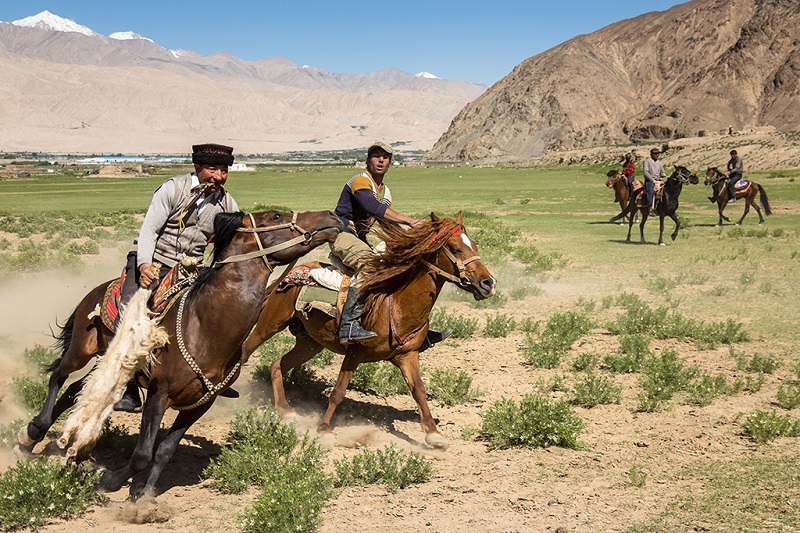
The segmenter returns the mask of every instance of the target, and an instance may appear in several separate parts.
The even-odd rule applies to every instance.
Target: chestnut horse
[[[131,487],[131,496],[135,498],[154,490],[155,484],[188,428],[210,408],[217,395],[233,383],[238,376],[242,360],[242,344],[257,320],[266,297],[267,281],[274,265],[290,263],[324,242],[332,242],[344,225],[333,212],[284,213],[268,211],[245,216],[241,213],[221,213],[214,219],[215,250],[213,267],[206,269],[175,305],[162,316],[160,324],[169,335],[169,342],[156,353],[158,362],[152,371],[143,408],[138,442],[128,464],[116,472],[107,472],[100,483],[106,490],[115,491],[152,462],[152,467],[145,486],[140,492]],[[84,297],[67,321],[60,335],[62,354],[51,366],[48,394],[43,410],[20,433],[20,449],[29,452],[41,440],[57,417],[74,403],[84,381],[74,382],[56,403],[55,398],[69,375],[85,366],[94,356],[103,354],[114,335],[92,311],[102,300],[111,281],[96,287]],[[171,407],[179,412],[168,434],[158,446],[154,457],[156,435],[166,410]]]
[[[717,203],[719,216],[718,226],[721,226],[723,221],[730,222],[729,218],[723,215],[723,211],[730,200],[730,193],[727,184],[728,177],[716,167],[708,167],[706,174],[705,185],[713,187],[714,195],[709,200]],[[751,206],[754,207],[759,217],[759,224],[763,224],[765,220],[762,215],[761,211],[756,200],[756,194],[760,192],[760,201],[764,208],[764,212],[768,216],[772,214],[766,193],[760,184],[748,180],[748,185],[743,191],[736,191],[735,195],[736,199],[745,198],[745,203],[744,213],[735,225],[741,225]]]
[[[671,235],[672,241],[676,239],[680,225],[679,219],[675,213],[679,205],[679,197],[684,183],[698,184],[699,180],[696,175],[683,166],[674,165],[675,169],[663,186],[660,200],[656,201],[655,210],[660,220],[660,228],[658,245],[663,245],[664,218],[668,216],[675,222],[675,229]],[[636,206],[635,198],[619,216],[623,216],[638,208],[642,218],[640,225],[640,242],[645,244],[644,227],[648,218],[650,206],[646,202],[640,206]],[[630,242],[633,220],[629,221],[629,227],[626,242]]]
[[[336,319],[321,311],[312,308],[306,315],[294,309],[301,287],[294,286],[283,292],[274,292],[269,298],[254,330],[242,348],[246,357],[269,338],[288,327],[296,337],[295,347],[270,365],[276,412],[292,417],[296,413],[287,403],[282,378],[290,369],[298,367],[325,348],[345,356],[325,412],[316,429],[327,440],[332,440],[331,421],[337,407],[343,400],[351,377],[360,363],[387,360],[399,368],[419,409],[422,427],[427,445],[443,448],[448,445],[441,435],[427,405],[425,388],[420,375],[419,352],[429,326],[429,315],[445,281],[451,281],[462,290],[472,293],[477,301],[494,295],[496,282],[477,254],[477,247],[466,234],[460,212],[456,220],[438,217],[432,213],[429,220],[406,231],[384,223],[378,234],[386,244],[386,252],[371,257],[361,276],[365,277],[361,289],[368,296],[362,320],[364,327],[378,333],[378,337],[362,344],[351,344],[345,347],[339,341]]]
[[[635,212],[625,215],[625,209],[629,202],[631,193],[633,193],[634,198],[644,191],[644,187],[639,180],[634,180],[634,190],[631,191],[629,187],[627,177],[614,168],[607,173],[606,187],[615,189],[615,202],[619,203],[621,212],[609,221],[614,222],[620,219],[628,221],[628,217],[635,216]]]

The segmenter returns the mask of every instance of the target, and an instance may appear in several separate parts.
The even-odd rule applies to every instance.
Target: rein
[[[268,271],[272,274],[273,268],[267,259],[268,255],[301,243],[308,244],[317,232],[308,232],[296,223],[298,213],[294,212],[291,222],[273,226],[266,226],[258,227],[252,214],[248,214],[252,227],[241,227],[235,231],[254,234],[259,249],[253,252],[231,256],[223,260],[214,262],[212,268],[219,268],[223,265],[261,257]],[[202,381],[207,389],[206,393],[197,401],[187,406],[172,407],[179,411],[189,411],[206,403],[215,397],[233,378],[241,366],[242,362],[241,357],[221,383],[215,385],[207,378],[195,360],[188,351],[185,345],[182,326],[184,306],[190,291],[186,290],[180,300],[176,321],[176,335],[180,351],[187,363]],[[298,231],[301,235],[288,241],[265,249],[258,237],[258,233],[278,230],[288,228],[292,231]],[[280,279],[266,288],[268,295]],[[287,274],[291,267],[286,270],[281,278]]]
[[[252,213],[248,215],[251,221],[252,227],[249,228],[245,227],[238,228],[236,232],[251,233],[256,234],[256,240],[259,250],[252,252],[230,256],[222,260],[213,262],[212,268],[219,268],[223,265],[261,257],[270,272],[274,269],[269,263],[267,256],[271,254],[291,247],[299,243],[306,244],[310,243],[317,231],[309,232],[296,223],[298,213],[294,212],[291,222],[273,226],[267,226],[257,227]],[[301,235],[290,240],[264,249],[261,241],[258,237],[258,233],[287,229],[301,233]]]

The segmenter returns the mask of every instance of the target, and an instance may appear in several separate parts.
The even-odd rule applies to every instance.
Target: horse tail
[[[75,319],[77,309],[72,312],[64,324],[59,326],[59,332],[52,335],[55,339],[54,347],[60,351],[60,355],[49,365],[42,368],[42,373],[51,373],[58,369],[65,355],[71,344],[73,335]]]
[[[771,207],[770,207],[766,192],[760,184],[756,184],[758,188],[760,195],[760,200],[764,208],[766,215],[771,215],[772,213]]]
[[[124,312],[117,333],[109,344],[105,354],[88,376],[83,389],[78,396],[75,408],[64,423],[62,434],[57,443],[62,449],[71,444],[67,452],[68,459],[90,450],[99,437],[104,423],[111,413],[114,404],[122,395],[126,385],[134,376],[137,370],[144,369],[148,354],[153,350],[165,345],[168,339],[165,330],[148,317],[147,301],[150,294],[147,289],[139,289],[131,299]]]

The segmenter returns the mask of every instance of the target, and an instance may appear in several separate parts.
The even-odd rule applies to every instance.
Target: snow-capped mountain
[[[124,41],[127,40],[143,40],[151,42],[155,42],[153,40],[131,31],[126,31],[122,32],[115,32],[111,33],[108,37],[112,39]]]
[[[27,27],[71,33],[78,33],[90,36],[97,36],[98,34],[89,28],[78,23],[73,20],[60,17],[46,10],[38,14],[15,21],[10,24],[22,27]]]
[[[442,79],[437,76],[431,73],[423,71],[423,72],[418,73],[415,75],[417,78],[434,79]]]

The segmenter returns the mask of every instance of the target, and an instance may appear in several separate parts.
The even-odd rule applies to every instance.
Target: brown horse
[[[634,189],[631,191],[626,177],[616,169],[612,169],[607,174],[606,186],[615,190],[615,202],[619,203],[621,212],[609,221],[614,222],[621,219],[628,221],[630,216],[636,216],[636,212],[625,214],[625,209],[629,202],[632,194],[634,198],[640,194],[644,190],[643,186],[639,180],[634,180]]]
[[[718,226],[721,226],[723,221],[730,222],[729,218],[723,215],[723,211],[730,200],[730,193],[727,184],[728,177],[716,167],[708,167],[706,174],[705,185],[713,187],[714,195],[709,200],[717,203],[719,216]],[[735,195],[736,199],[745,198],[745,203],[744,213],[735,225],[741,225],[751,206],[754,207],[759,217],[759,224],[763,224],[765,220],[762,215],[761,211],[756,200],[756,194],[760,192],[760,201],[764,208],[764,212],[768,216],[772,214],[766,193],[760,184],[745,179],[746,186],[740,190],[736,190]]]
[[[118,490],[134,475],[153,463],[146,484],[141,491],[130,490],[132,498],[154,490],[155,484],[187,429],[211,407],[217,395],[233,383],[238,376],[242,358],[241,346],[260,315],[266,296],[267,281],[274,265],[290,263],[324,242],[331,242],[344,226],[333,212],[283,213],[268,211],[250,215],[222,213],[216,216],[214,267],[206,269],[175,305],[162,316],[161,325],[169,335],[169,343],[160,350],[150,378],[143,410],[138,443],[128,464],[118,471],[105,474],[101,486],[110,491]],[[92,311],[103,300],[110,281],[90,291],[68,319],[59,338],[63,354],[51,365],[48,395],[42,411],[20,433],[20,447],[29,453],[36,442],[41,441],[52,424],[74,401],[83,384],[81,380],[70,386],[56,403],[57,393],[70,374],[82,368],[95,356],[104,353],[114,335]],[[154,457],[156,435],[166,410],[171,407],[179,412],[168,434],[159,445]]]
[[[292,417],[296,413],[287,402],[283,385],[283,376],[291,369],[303,364],[324,348],[345,355],[338,378],[330,395],[328,407],[317,428],[328,440],[333,438],[330,424],[336,408],[343,400],[351,377],[360,363],[388,360],[399,368],[418,406],[427,445],[446,448],[446,442],[440,434],[428,407],[425,388],[419,371],[419,352],[427,333],[429,315],[445,281],[451,281],[461,289],[472,293],[477,301],[494,295],[496,282],[477,254],[477,246],[468,238],[460,212],[456,220],[438,217],[432,213],[429,221],[405,231],[385,224],[378,233],[386,243],[386,253],[372,257],[361,275],[365,276],[361,290],[368,295],[362,322],[367,329],[377,332],[378,337],[363,344],[351,344],[345,348],[339,341],[336,320],[324,312],[312,309],[306,314],[296,311],[295,306],[301,287],[292,287],[284,292],[276,292],[271,295],[253,332],[242,347],[245,356],[251,354],[259,345],[287,327],[296,335],[295,347],[271,364],[271,377],[276,411]]]

